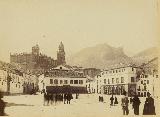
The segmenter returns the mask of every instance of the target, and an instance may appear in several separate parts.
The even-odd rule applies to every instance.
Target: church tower
[[[58,49],[57,55],[57,59],[58,65],[65,64],[66,63],[65,59],[65,55],[64,46],[62,42],[61,42]]]
[[[32,54],[35,55],[39,55],[39,48],[38,43],[37,45],[32,47]]]

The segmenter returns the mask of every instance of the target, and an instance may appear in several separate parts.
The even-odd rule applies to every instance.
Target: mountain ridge
[[[121,63],[126,64],[130,64],[130,63],[139,65],[152,59],[157,56],[155,51],[156,47],[150,48],[147,49],[138,53],[131,57],[128,56],[124,53],[123,48],[124,47],[113,47],[109,45],[106,43],[102,44],[98,44],[94,46],[90,47],[84,48],[78,52],[71,56],[67,59],[67,63],[70,65],[85,67],[90,68],[88,67],[93,67],[97,68],[104,69],[108,68],[110,66]]]

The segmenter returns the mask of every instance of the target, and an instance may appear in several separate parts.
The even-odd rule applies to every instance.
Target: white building
[[[134,94],[136,91],[137,74],[137,71],[139,68],[129,65],[127,66],[120,67],[118,68],[114,68],[102,71],[99,75],[97,75],[95,79],[96,79],[95,84],[96,82],[96,93],[102,93],[110,95],[112,94],[117,95],[122,95],[125,90],[127,92],[129,96]]]
[[[16,69],[12,66],[10,64],[2,63],[1,62],[0,69],[0,91],[1,91],[8,94],[17,94],[28,93],[32,93],[33,90],[37,90],[38,86],[38,80],[36,76],[34,75],[29,74],[21,72],[21,71]]]
[[[158,75],[145,74],[144,71],[140,76],[140,78],[138,82],[137,83],[137,92],[138,96],[143,97],[147,97],[147,93],[149,93],[154,97],[158,96],[157,95],[155,90],[159,87],[155,87],[158,85],[156,85],[158,81]]]
[[[51,69],[44,74],[44,77],[43,81],[42,79],[41,81],[41,85],[39,86],[44,87],[44,88],[47,92],[58,93],[63,93],[69,91],[71,91],[73,93],[86,93],[86,77],[84,77],[83,73],[74,71],[70,66],[62,65],[61,65],[55,68]],[[40,80],[41,79],[43,78],[43,76],[40,76]]]

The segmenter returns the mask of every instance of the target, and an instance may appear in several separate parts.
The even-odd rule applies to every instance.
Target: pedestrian
[[[76,99],[78,99],[78,93],[76,93]]]
[[[132,104],[133,100],[132,96],[131,98],[130,96],[130,104]]]
[[[46,97],[47,105],[49,105],[49,99],[50,101],[49,95],[48,91]]]
[[[71,93],[68,93],[67,96],[67,104],[70,104],[71,99],[73,99],[73,97]]]
[[[112,97],[110,99],[111,102],[110,105],[113,106],[113,103],[114,99],[112,94]]]
[[[122,103],[121,104],[123,112],[123,115],[128,115],[129,113],[128,105],[129,101],[127,96],[125,95],[127,95],[125,91],[123,94],[123,96],[121,100]]]
[[[139,97],[138,99],[138,95],[135,95],[133,99],[132,100],[132,106],[134,110],[134,114],[137,115],[139,115],[139,108],[140,102],[141,104]]]
[[[52,106],[53,102],[53,94],[51,92],[49,96],[50,103]]]
[[[0,116],[5,116],[5,112],[4,109],[5,111],[5,106],[6,106],[5,102],[2,100],[3,96],[2,92],[0,92]]]
[[[67,94],[65,92],[64,97],[64,105],[66,102],[67,98]]]
[[[114,105],[118,104],[118,101],[116,95],[115,98]]]
[[[143,115],[156,115],[155,111],[154,100],[151,96],[151,94],[149,93],[147,93],[147,97],[145,102],[143,111]]]
[[[45,103],[47,100],[47,95],[45,91],[44,93],[44,104],[43,104],[45,107]]]

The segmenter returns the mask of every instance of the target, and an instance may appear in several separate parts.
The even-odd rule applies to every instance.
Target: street
[[[30,95],[10,96],[6,96],[2,99],[6,102],[8,102],[7,106],[5,109],[6,114],[10,116],[23,116],[27,115],[31,117],[42,117],[46,116],[48,117],[52,116],[57,117],[77,117],[81,116],[86,117],[91,117],[110,116],[123,116],[122,111],[120,100],[120,97],[118,97],[118,105],[110,107],[110,99],[109,101],[110,96],[104,95],[104,102],[98,102],[98,95],[96,94],[80,94],[78,99],[75,99],[75,95],[73,95],[74,97],[73,96],[74,99],[72,100],[70,105],[68,104],[59,103],[51,105],[45,106],[43,104],[43,95],[41,94],[37,94],[39,95]],[[141,97],[140,114],[141,115],[142,115],[144,100],[146,98],[142,99]],[[130,109],[129,115],[134,115],[133,112],[133,110],[131,104],[129,106],[129,111]],[[155,105],[157,105],[156,102],[155,100]]]

